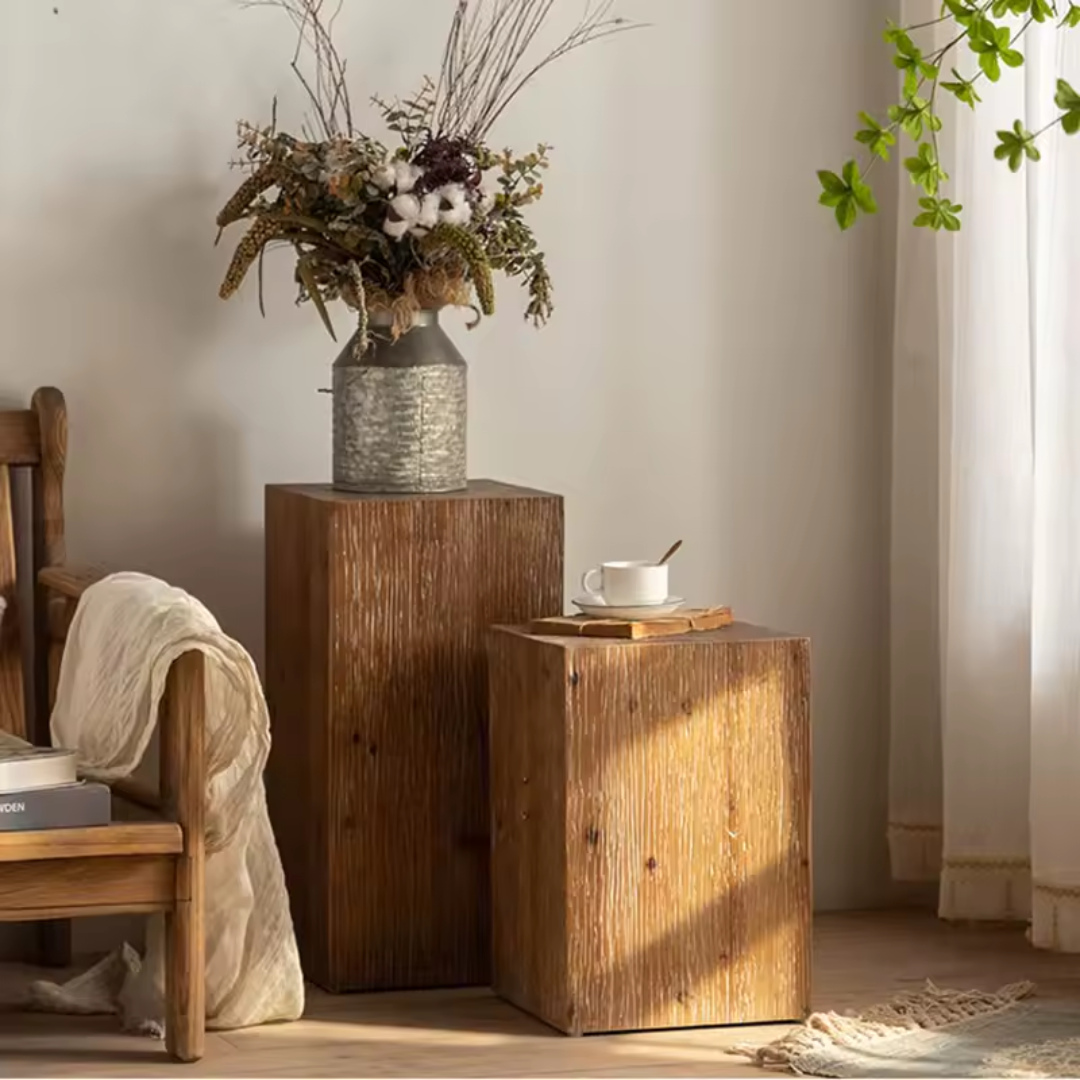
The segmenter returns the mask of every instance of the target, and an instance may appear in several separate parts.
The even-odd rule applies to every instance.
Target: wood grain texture
[[[83,906],[108,906],[120,908],[127,904],[173,904],[175,892],[175,857],[126,855],[5,863],[0,878],[0,910],[21,913],[21,918],[39,918],[34,909],[71,909]]]
[[[266,773],[268,807],[286,875],[292,915],[304,971],[309,978],[328,984],[330,946],[328,878],[330,803],[326,786],[329,768],[330,684],[329,527],[323,506],[313,498],[293,498],[275,488],[267,488],[265,508],[266,552],[266,692],[271,718],[272,743]]]
[[[145,902],[135,903],[128,901],[118,904],[81,904],[75,901],[70,901],[64,905],[53,907],[39,905],[32,908],[0,907],[0,923],[18,923],[41,920],[69,920],[75,918],[94,918],[106,916],[165,913],[172,908],[172,900],[160,900],[156,902]]]
[[[119,823],[101,827],[9,832],[0,834],[0,863],[87,858],[100,856],[149,855],[179,854],[184,847],[180,825],[167,821]]]
[[[39,512],[34,532],[40,532],[44,553],[43,566],[60,566],[65,562],[66,552],[64,521],[63,488],[67,454],[68,424],[65,400],[61,392],[52,386],[37,389],[32,397],[31,408],[37,416],[41,447]]]
[[[205,812],[206,790],[205,753],[205,658],[201,652],[193,651],[182,655],[171,665],[161,724],[161,796],[167,815],[183,828],[184,850],[175,863],[175,904],[166,916],[166,1043],[169,1053],[179,1061],[192,1062],[203,1056],[205,1039]]]
[[[553,1025],[571,1033],[789,1020],[803,1016],[810,1005],[809,648],[806,641],[738,625],[723,630],[661,641],[627,642],[529,637],[515,631],[496,631],[492,641],[492,778],[498,829],[495,838],[495,988]],[[513,946],[500,926],[535,922],[560,906],[565,913],[566,975],[560,982],[525,949]],[[530,834],[552,818],[565,820],[565,846],[557,851]],[[535,784],[533,776],[558,777],[551,755],[565,754],[565,782]],[[530,804],[528,813],[508,813],[513,796]],[[552,647],[563,652],[564,665],[551,661]],[[518,852],[537,862],[522,871]]]
[[[38,575],[45,567],[62,565],[65,560],[63,485],[66,466],[68,428],[66,406],[62,393],[54,387],[42,387],[35,392],[31,401],[39,447],[38,464],[32,471],[32,573],[34,604],[33,665],[33,716],[31,730],[32,741],[39,745],[49,745],[51,713],[63,647],[49,636],[49,592],[37,582]],[[70,922],[53,920],[38,925],[39,956],[43,962],[59,968],[70,964],[72,954]]]
[[[581,615],[548,617],[534,620],[528,625],[529,633],[541,636],[583,636],[635,640],[671,636],[719,629],[730,625],[735,621],[731,609],[726,607],[703,609],[686,609],[674,615],[630,621],[625,619],[601,618]]]
[[[39,463],[41,446],[37,414],[32,410],[0,411],[0,464],[13,465],[35,465]]]
[[[89,586],[96,583],[108,575],[109,571],[100,567],[62,566],[58,565],[45,567],[38,574],[38,583],[48,590],[63,597],[78,600]]]
[[[9,466],[0,463],[0,598],[6,603],[6,609],[0,616],[0,729],[25,739],[27,731],[25,708],[19,604],[18,600],[16,550],[13,511],[13,493]]]
[[[562,723],[569,670],[566,651],[547,639],[495,633],[489,638],[490,733],[492,848],[492,913],[494,976],[499,993],[523,1009],[544,1017],[558,1016],[570,1027],[567,996],[569,952],[567,913],[567,822],[563,801],[549,794],[567,790],[567,739]]]
[[[337,991],[487,983],[490,968],[489,825],[486,749],[487,679],[483,640],[492,622],[526,620],[561,610],[563,518],[561,498],[487,482],[475,482],[464,492],[440,496],[355,496],[322,488],[272,487],[267,490],[267,667],[274,742],[268,779],[271,812],[283,857],[308,978]]]

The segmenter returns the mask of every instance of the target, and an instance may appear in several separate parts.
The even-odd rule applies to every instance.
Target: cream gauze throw
[[[245,649],[224,634],[207,608],[185,592],[143,574],[115,574],[88,588],[76,609],[63,657],[51,727],[53,744],[78,751],[81,776],[106,781],[130,775],[141,762],[152,737],[171,662],[188,650],[205,654],[207,708],[206,877],[206,1004],[208,1028],[229,1029],[300,1017],[304,1002],[303,980],[280,860],[268,817],[263,777],[270,744],[268,712],[254,663]],[[62,986],[39,982],[31,988],[31,1002],[38,1008],[71,1012],[120,1012],[126,1028],[162,1033],[164,1012],[163,920],[159,915],[151,920],[144,962],[127,945],[87,973]]]

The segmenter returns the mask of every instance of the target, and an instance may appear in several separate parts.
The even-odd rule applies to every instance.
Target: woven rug
[[[1035,988],[1032,983],[1016,983],[994,993],[941,989],[929,982],[923,990],[900,995],[891,1002],[855,1016],[819,1012],[783,1039],[763,1047],[741,1045],[728,1048],[766,1068],[784,1068],[802,1075],[840,1078],[873,1077],[1080,1077],[1080,1007],[1032,1001]]]

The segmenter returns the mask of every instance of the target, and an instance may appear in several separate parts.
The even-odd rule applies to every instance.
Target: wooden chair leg
[[[166,915],[166,1049],[172,1057],[181,1062],[196,1062],[203,1056],[205,1043],[205,981],[204,922],[202,916],[202,898],[178,902],[175,912]]]
[[[198,652],[189,652],[175,660],[170,670],[161,712],[161,790],[165,806],[184,831],[184,852],[177,861],[175,910],[166,916],[166,1048],[174,1058],[190,1063],[203,1056],[205,1037],[205,931],[204,908],[205,882],[205,723],[204,656]]]

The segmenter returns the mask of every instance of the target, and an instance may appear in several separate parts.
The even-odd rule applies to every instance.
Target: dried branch
[[[355,133],[352,109],[346,78],[346,64],[335,45],[334,24],[343,7],[343,0],[337,0],[328,18],[324,19],[323,10],[329,6],[326,0],[241,0],[243,7],[264,7],[280,9],[287,14],[297,31],[297,40],[290,67],[307,95],[318,134],[323,138],[350,137]],[[301,62],[306,52],[310,57],[313,69],[306,73]],[[310,130],[311,122],[305,121],[304,127]]]
[[[434,135],[463,137],[476,145],[482,142],[492,126],[524,87],[550,64],[577,49],[611,35],[637,29],[642,25],[611,15],[615,0],[586,1],[584,12],[574,29],[555,47],[535,61],[528,62],[536,40],[552,13],[555,0],[460,0],[454,13],[437,85]]]

